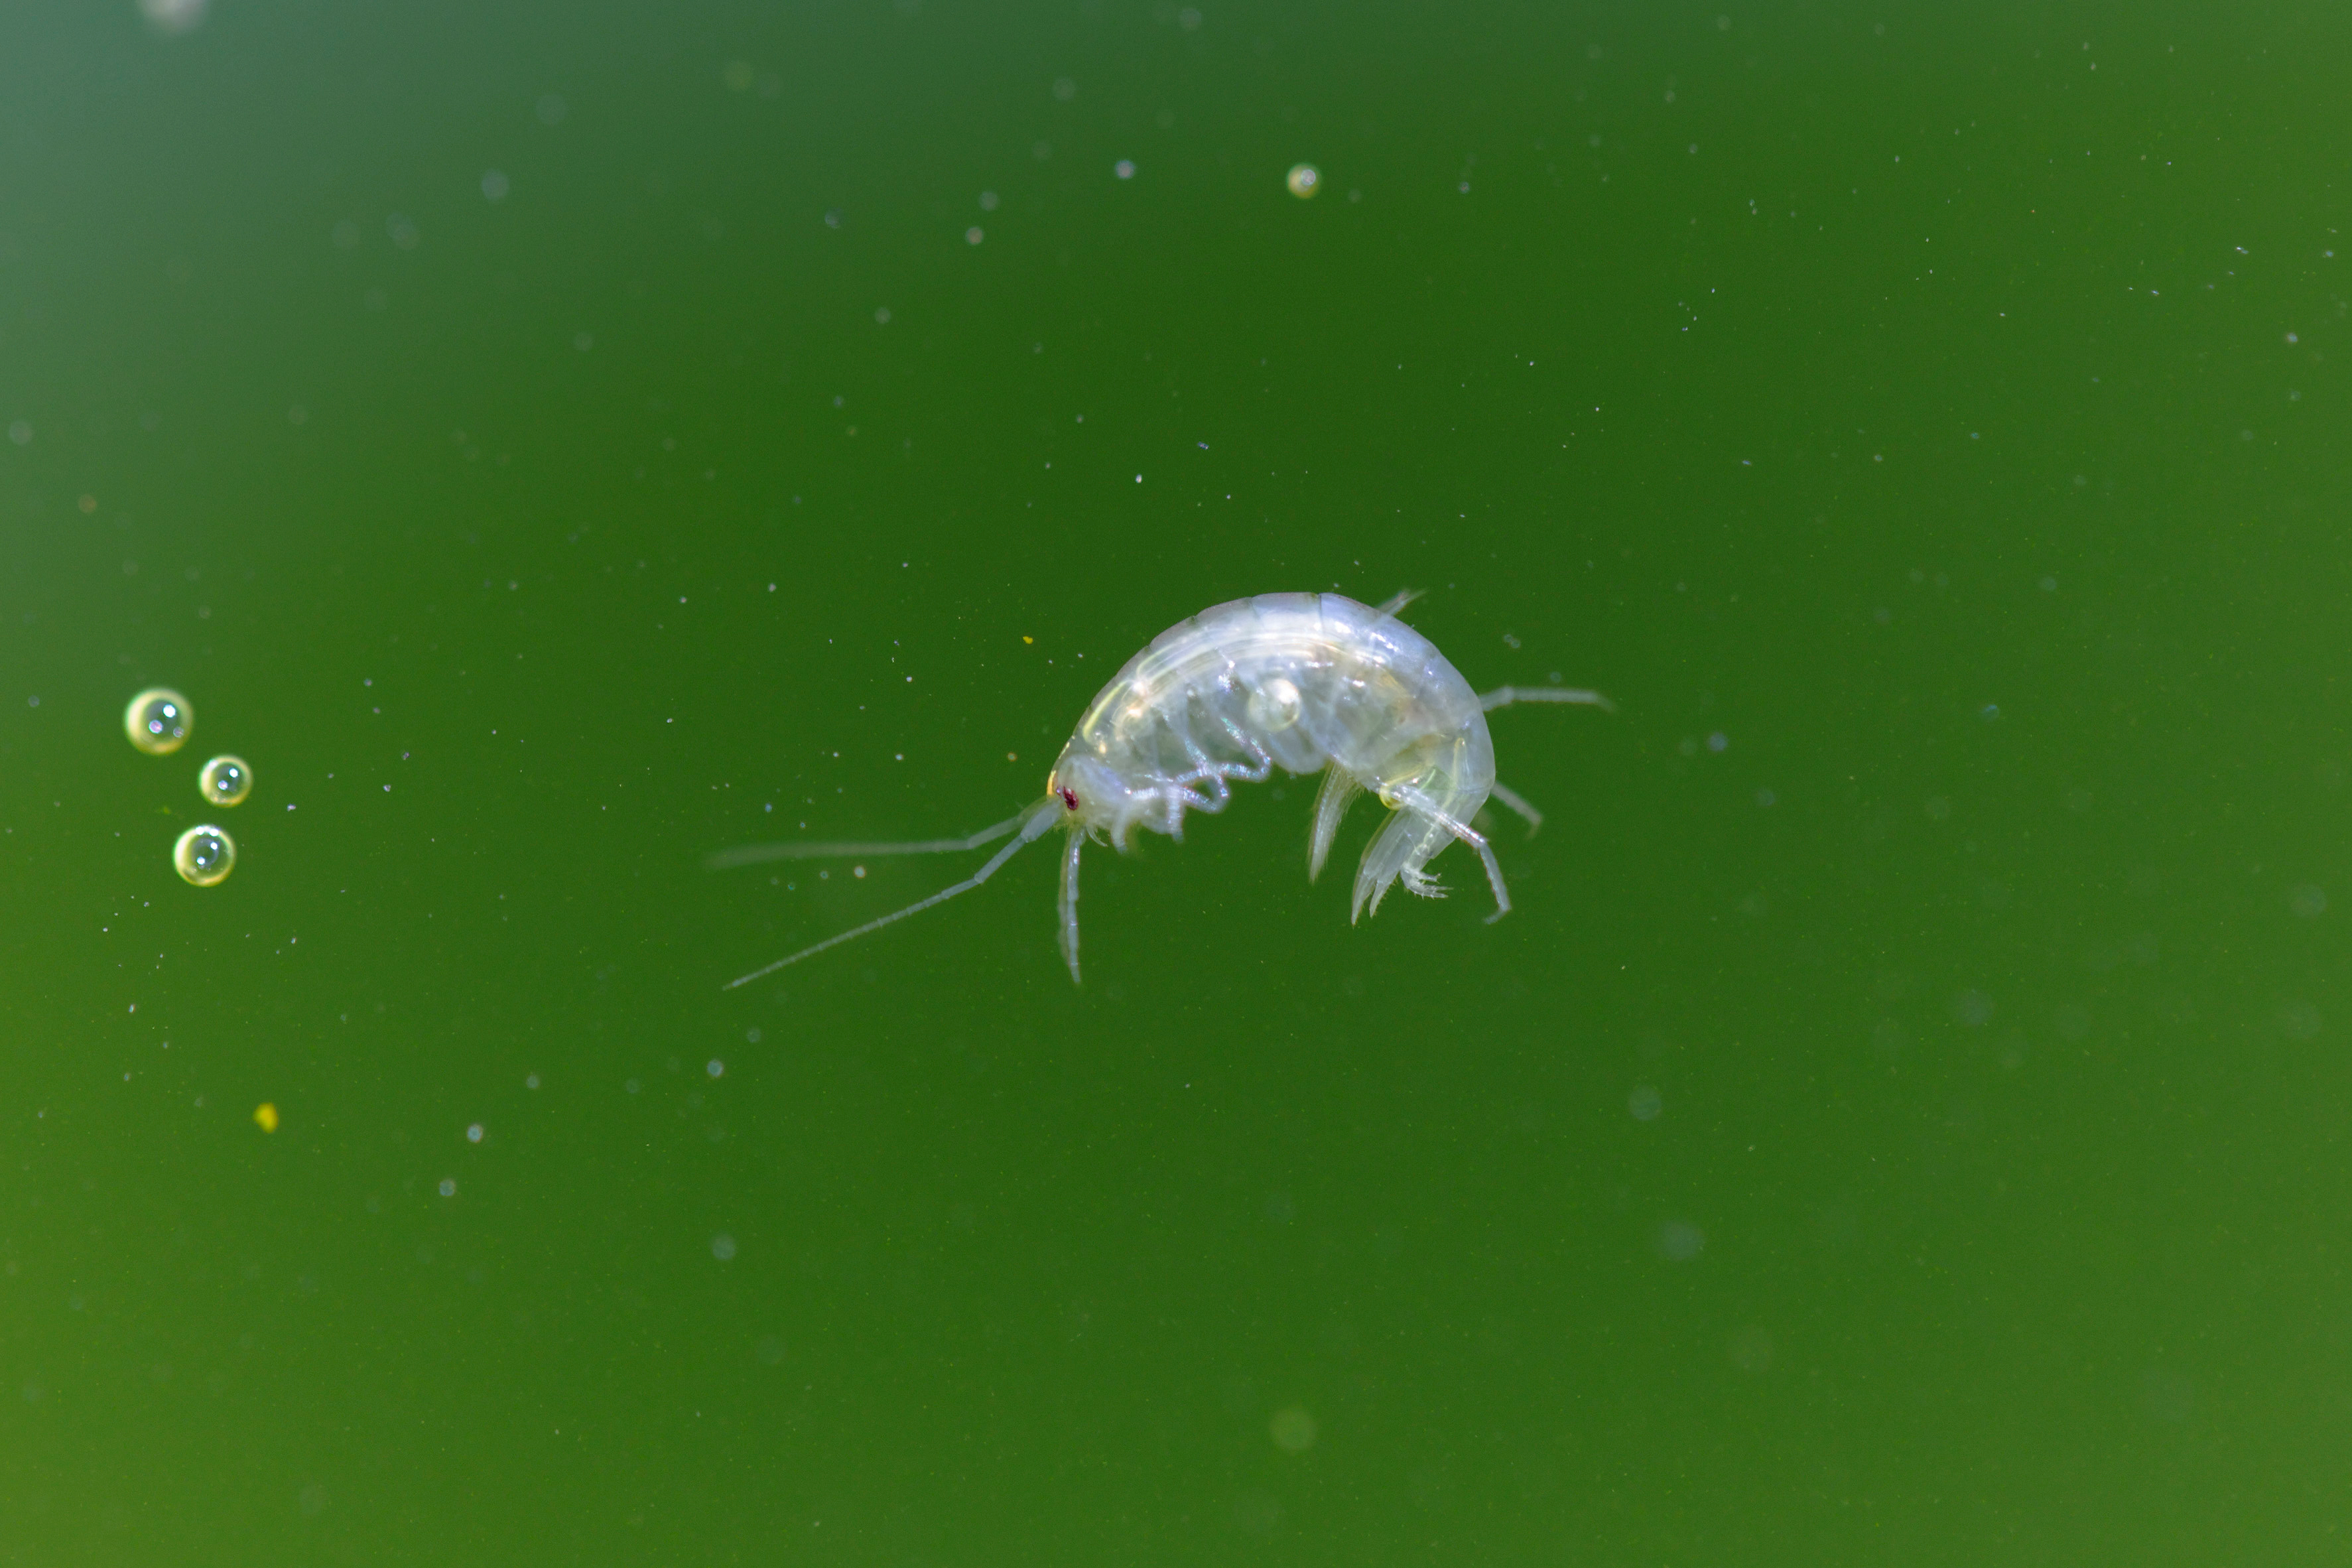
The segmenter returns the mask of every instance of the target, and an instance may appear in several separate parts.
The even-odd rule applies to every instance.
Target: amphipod
[[[1264,783],[1277,768],[1293,774],[1323,773],[1307,853],[1309,879],[1318,877],[1347,809],[1359,794],[1370,793],[1392,813],[1364,853],[1354,883],[1350,921],[1377,909],[1393,884],[1427,898],[1444,894],[1425,868],[1449,844],[1459,840],[1478,854],[1497,905],[1489,922],[1509,911],[1508,892],[1489,841],[1470,825],[1490,796],[1538,827],[1541,814],[1496,780],[1486,712],[1519,702],[1612,706],[1593,690],[1507,686],[1477,695],[1436,647],[1398,618],[1411,593],[1372,608],[1336,594],[1277,594],[1219,605],[1173,626],[1132,658],[1091,702],[1047,777],[1045,797],[1011,818],[959,839],[882,843],[774,844],[738,847],[711,857],[714,868],[789,858],[965,852],[1012,836],[975,873],[928,898],[806,948],[729,983],[738,987],[980,887],[1017,851],[1058,826],[1066,833],[1059,904],[1060,947],[1075,983],[1080,976],[1077,910],[1081,851],[1089,838],[1125,850],[1139,829],[1181,839],[1186,812],[1221,812],[1235,783]]]

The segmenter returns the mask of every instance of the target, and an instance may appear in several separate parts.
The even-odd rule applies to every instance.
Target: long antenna
[[[997,852],[970,878],[915,903],[825,940],[730,982],[723,989],[734,989],[761,978],[780,969],[921,911],[980,886],[1021,848],[1036,840],[1053,825],[1063,807],[1058,800],[1048,799],[1020,816],[989,828],[969,840],[935,841],[923,846],[772,846],[757,847],[790,850],[792,855],[763,855],[760,858],[796,858],[819,853],[910,853],[978,847],[1018,826],[1018,837]]]
[[[963,838],[862,844],[782,842],[739,847],[713,853],[706,858],[706,866],[714,870],[782,859],[842,857],[865,857],[957,852],[977,848],[1018,828],[1030,814],[1024,812]]]

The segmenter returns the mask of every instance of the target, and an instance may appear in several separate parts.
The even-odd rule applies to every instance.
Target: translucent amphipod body
[[[913,905],[800,951],[730,983],[737,986],[980,886],[1016,851],[1057,826],[1067,834],[1059,906],[1061,948],[1075,982],[1079,976],[1077,907],[1081,850],[1090,838],[1124,850],[1139,828],[1181,839],[1187,812],[1221,812],[1234,783],[1263,783],[1275,772],[1324,774],[1309,842],[1309,879],[1318,876],[1347,809],[1359,794],[1370,793],[1393,813],[1365,851],[1355,879],[1350,921],[1376,909],[1396,882],[1423,896],[1443,895],[1426,866],[1457,839],[1479,855],[1501,917],[1511,906],[1491,845],[1470,823],[1490,797],[1539,826],[1540,814],[1497,781],[1486,712],[1519,701],[1610,706],[1597,692],[1553,687],[1502,689],[1478,695],[1433,644],[1397,618],[1410,594],[1374,608],[1335,594],[1279,594],[1219,605],[1170,628],[1130,660],[1091,702],[1048,775],[1046,797],[1015,816],[965,838],[903,843],[762,845],[726,851],[711,858],[717,868],[773,859],[969,850],[1013,835],[973,876]]]

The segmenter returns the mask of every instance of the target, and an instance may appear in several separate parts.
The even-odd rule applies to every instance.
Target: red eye
[[[1057,788],[1056,792],[1068,811],[1076,812],[1079,806],[1078,799],[1074,791],[1067,788]]]

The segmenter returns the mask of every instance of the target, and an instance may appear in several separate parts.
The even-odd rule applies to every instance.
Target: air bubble
[[[196,887],[211,887],[224,880],[233,869],[236,853],[233,839],[223,830],[211,825],[202,825],[187,829],[177,840],[173,851],[173,864],[180,877]]]
[[[239,757],[225,754],[210,759],[200,773],[199,791],[209,803],[221,806],[234,806],[243,802],[250,792],[252,781],[249,766]]]
[[[1321,176],[1318,169],[1311,163],[1302,163],[1290,167],[1286,177],[1286,187],[1293,195],[1301,199],[1311,199],[1320,189]]]
[[[185,698],[172,689],[152,688],[136,695],[126,708],[124,721],[126,732],[134,747],[151,755],[165,755],[176,751],[184,742],[193,727],[193,714]]]

